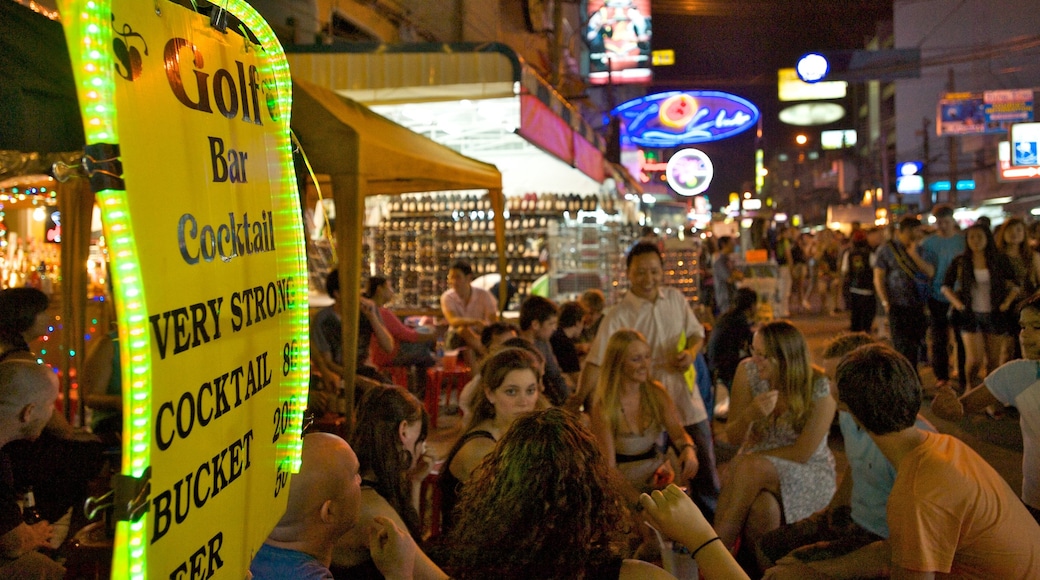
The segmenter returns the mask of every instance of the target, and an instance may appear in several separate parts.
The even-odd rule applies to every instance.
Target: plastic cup
[[[458,351],[456,350],[454,351],[449,351],[445,352],[442,361],[442,365],[443,369],[447,372],[453,372],[456,367],[458,355]]]

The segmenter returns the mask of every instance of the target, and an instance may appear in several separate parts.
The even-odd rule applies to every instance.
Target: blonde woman
[[[591,427],[610,466],[618,470],[623,477],[622,493],[631,506],[637,505],[639,494],[667,484],[669,467],[655,477],[667,462],[665,456],[658,450],[658,441],[665,431],[676,446],[678,456],[679,480],[683,485],[697,473],[698,464],[692,439],[683,428],[678,410],[667,391],[650,376],[652,357],[650,346],[639,332],[629,329],[621,329],[614,333],[609,339],[591,410]]]
[[[732,389],[730,418],[725,429],[729,442],[741,446],[738,454],[731,462],[724,479],[715,520],[715,527],[726,546],[732,549],[742,535],[753,546],[765,532],[801,520],[827,505],[835,491],[835,462],[827,444],[827,434],[836,410],[836,403],[830,394],[829,382],[821,371],[811,366],[805,337],[787,321],[773,321],[755,332],[752,344],[752,356],[739,364]]]

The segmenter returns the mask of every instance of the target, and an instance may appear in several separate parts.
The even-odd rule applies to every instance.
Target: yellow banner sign
[[[663,49],[661,50],[656,50],[651,52],[652,60],[652,64],[655,66],[665,66],[674,65],[675,61],[675,53],[673,49]]]
[[[289,474],[298,468],[301,417],[307,379],[307,287],[302,226],[288,136],[291,84],[282,51],[266,23],[242,1],[225,4],[261,44],[230,28],[223,32],[211,26],[209,17],[168,2],[66,0],[62,7],[90,144],[121,162],[107,166],[111,179],[96,186],[111,253],[121,340],[125,410],[123,474],[128,481],[150,475],[150,488],[118,530],[113,577],[172,578],[244,578],[252,557],[284,511]]]

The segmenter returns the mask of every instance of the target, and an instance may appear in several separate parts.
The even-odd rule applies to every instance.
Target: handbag
[[[910,278],[914,288],[914,294],[920,303],[927,303],[932,294],[931,287],[931,280],[924,272],[919,269],[907,253],[905,247],[893,241],[891,245],[897,263],[901,270]]]

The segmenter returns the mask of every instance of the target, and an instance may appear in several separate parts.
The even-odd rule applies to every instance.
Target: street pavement
[[[1022,473],[1022,439],[1017,413],[1005,413],[1002,417],[994,419],[984,414],[967,417],[957,424],[937,418],[930,410],[930,400],[926,400],[922,408],[922,413],[940,432],[953,435],[963,440],[992,465],[1008,482],[1018,495],[1021,491]],[[790,319],[806,336],[814,363],[820,363],[823,352],[828,342],[840,333],[848,330],[849,322],[847,313],[839,313],[833,316],[809,314],[795,314]],[[428,447],[437,459],[445,458],[460,430],[459,416],[441,412],[438,427],[430,430]],[[838,462],[839,474],[844,467],[844,456],[839,432],[834,428],[829,442]],[[934,387],[935,379],[931,369],[924,362],[919,368],[923,384],[926,389]],[[729,455],[720,437],[722,424],[716,424],[716,433],[723,448],[719,450],[720,460],[725,460]]]

